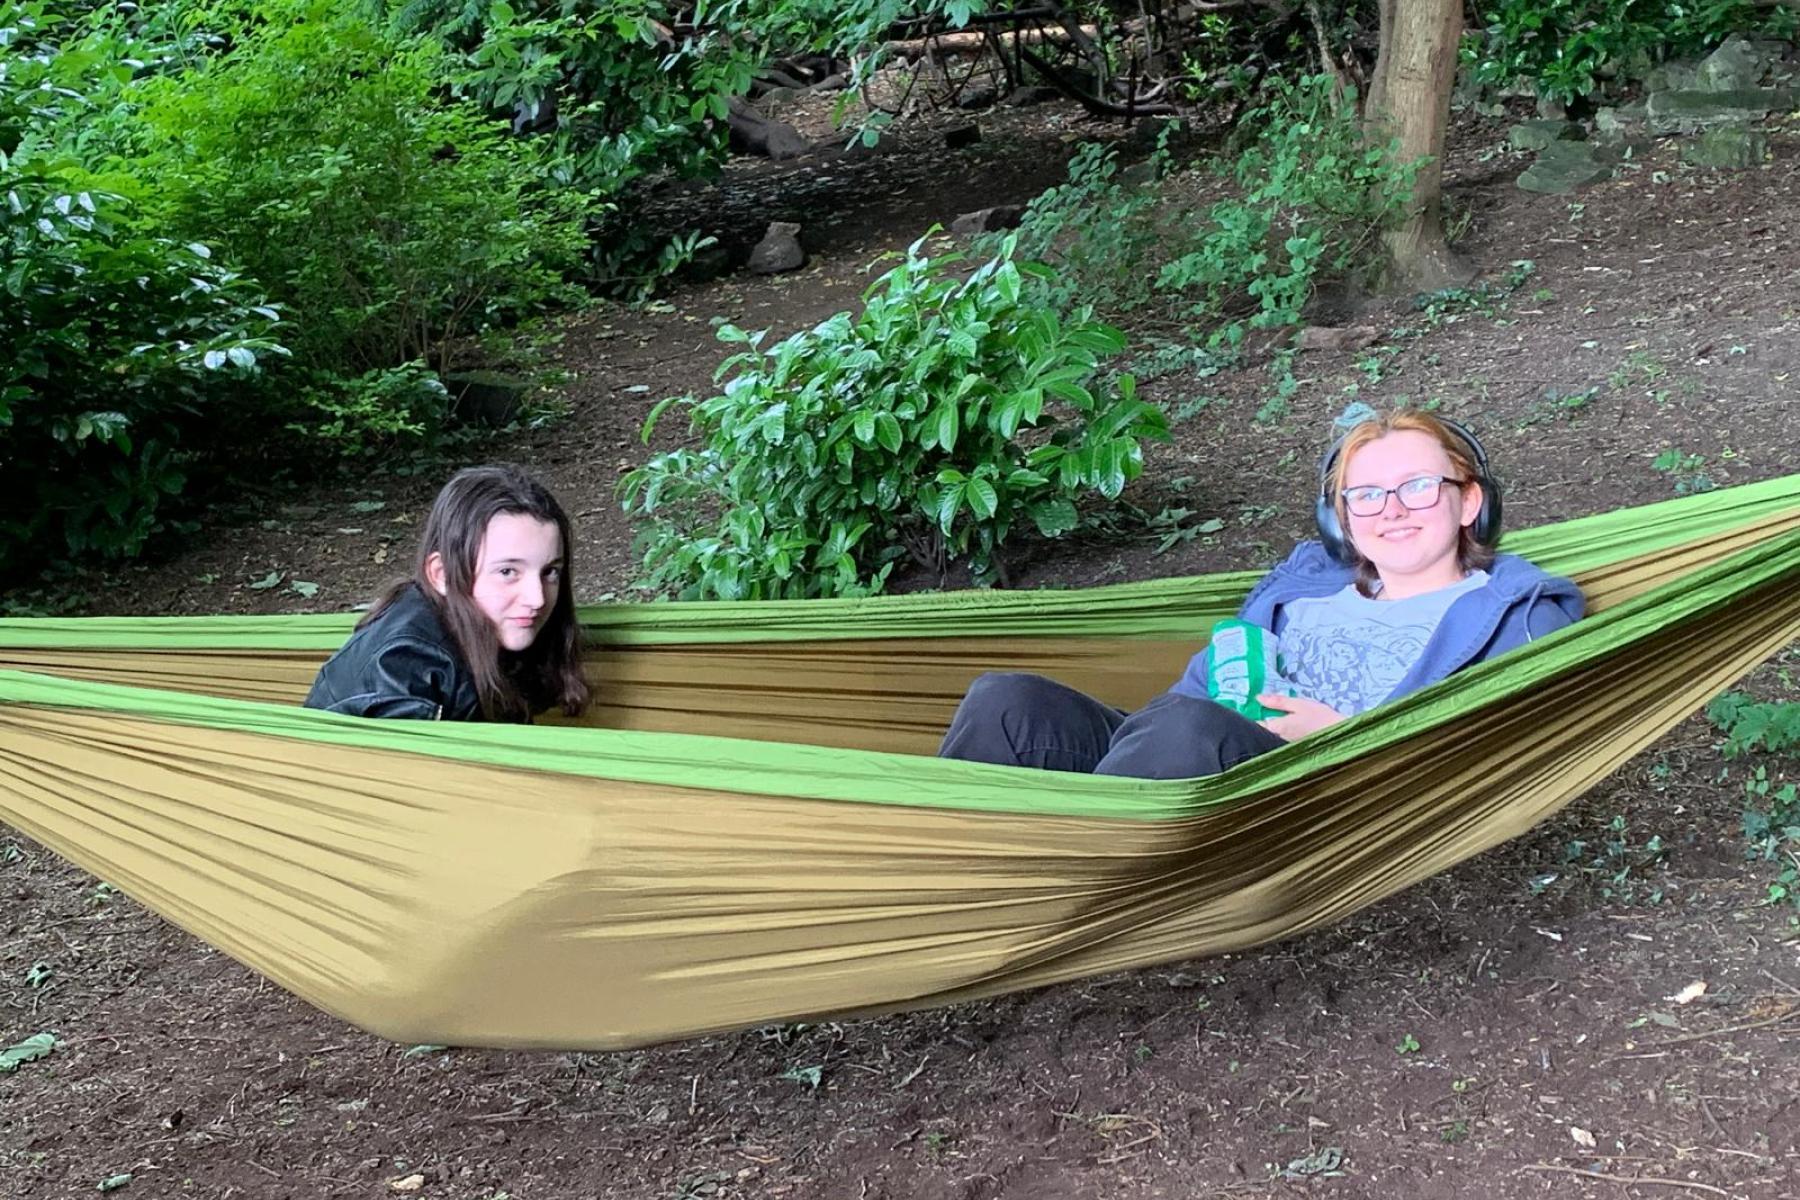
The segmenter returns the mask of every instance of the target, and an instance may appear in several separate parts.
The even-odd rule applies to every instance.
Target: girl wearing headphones
[[[1284,676],[1298,694],[1258,696],[1276,715],[1257,723],[1208,698],[1206,653],[1197,654],[1171,690],[1129,715],[1040,675],[988,674],[976,679],[959,707],[939,752],[941,756],[1035,768],[1162,779],[1211,775],[1524,644],[1579,619],[1584,603],[1575,585],[1515,556],[1496,554],[1502,501],[1478,439],[1459,424],[1404,409],[1363,420],[1338,439],[1321,463],[1317,514],[1321,540],[1304,542],[1252,590],[1238,615],[1278,636]]]

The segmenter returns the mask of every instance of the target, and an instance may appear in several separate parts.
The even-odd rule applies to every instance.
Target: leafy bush
[[[1786,757],[1791,768],[1793,755],[1800,750],[1800,701],[1755,701],[1742,693],[1728,692],[1707,707],[1708,718],[1728,735],[1724,750],[1728,757],[1757,756],[1758,760],[1745,784],[1744,832],[1749,841],[1751,857],[1775,863],[1777,876],[1768,889],[1770,900],[1800,905],[1800,786],[1789,773],[1785,775],[1779,760]]]
[[[1697,5],[1678,0],[1491,0],[1478,6],[1486,28],[1464,40],[1461,58],[1477,84],[1503,87],[1530,80],[1540,95],[1566,102],[1594,93],[1603,77],[1614,72],[1640,73],[1656,61],[1700,54],[1734,31],[1791,38],[1800,26],[1800,16],[1792,8],[1755,4],[1754,0],[1705,0]]]
[[[764,350],[762,335],[723,325],[720,339],[746,347],[721,365],[722,393],[702,401],[684,397],[703,445],[656,456],[622,481],[624,504],[646,522],[639,541],[648,586],[690,598],[756,599],[868,594],[882,590],[897,561],[907,556],[933,569],[965,556],[980,579],[1001,575],[1000,548],[1023,520],[1053,538],[1077,525],[1075,499],[1088,491],[1113,499],[1142,469],[1141,440],[1168,438],[1162,413],[1138,399],[1130,376],[1118,377],[1116,393],[1101,382],[1100,360],[1123,349],[1123,337],[1081,310],[1063,319],[1029,295],[1025,282],[1044,268],[1017,264],[1011,241],[964,282],[949,273],[961,256],[927,257],[918,243],[868,290],[860,317],[843,313]]]
[[[1395,164],[1393,146],[1371,145],[1346,102],[1340,106],[1333,98],[1331,77],[1320,75],[1294,82],[1272,81],[1266,102],[1246,115],[1239,128],[1253,131],[1230,169],[1240,194],[1214,203],[1206,214],[1196,245],[1162,267],[1156,286],[1188,297],[1192,316],[1225,321],[1211,334],[1210,345],[1237,346],[1248,329],[1299,324],[1303,307],[1320,279],[1373,268],[1381,259],[1377,235],[1402,215],[1420,163]]]
[[[217,425],[239,428],[234,403],[263,355],[280,352],[271,335],[278,316],[251,284],[214,263],[207,246],[140,236],[122,230],[116,217],[129,210],[118,197],[80,190],[69,165],[35,157],[17,144],[0,151],[0,476],[8,481],[0,517],[0,574],[28,562],[37,552],[133,554],[158,526],[161,507],[185,484],[184,445],[195,434],[218,438]],[[37,74],[16,59],[0,79],[0,126]]]
[[[253,14],[210,13],[225,52],[187,57],[123,90],[84,134],[83,151],[101,166],[89,176],[133,198],[133,227],[141,233],[209,243],[226,260],[263,284],[285,312],[294,365],[258,397],[265,423],[319,454],[354,454],[435,435],[448,409],[443,389],[424,368],[453,366],[476,336],[577,296],[563,281],[585,253],[585,197],[544,183],[516,140],[476,105],[443,96],[443,50],[425,38],[403,43],[329,4],[284,0],[259,5]]]
[[[1151,181],[1131,183],[1119,175],[1116,149],[1094,142],[1083,143],[1069,163],[1067,183],[1050,187],[1030,201],[1016,234],[1019,253],[1026,260],[1054,262],[1057,271],[1048,302],[1066,307],[1080,300],[1103,312],[1126,312],[1152,299],[1155,272],[1146,268],[1168,241],[1168,201]],[[1172,162],[1167,143],[1173,126],[1165,128],[1149,166],[1152,174],[1162,175]],[[977,250],[993,251],[1006,235],[985,235]]]
[[[1057,302],[1079,297],[1103,310],[1128,310],[1156,297],[1178,305],[1214,349],[1238,347],[1248,329],[1297,324],[1314,289],[1323,278],[1375,269],[1381,259],[1378,232],[1402,215],[1419,164],[1395,165],[1391,147],[1371,145],[1349,109],[1333,100],[1331,78],[1317,75],[1291,84],[1276,78],[1265,84],[1265,99],[1240,122],[1241,150],[1216,168],[1231,178],[1234,194],[1201,212],[1187,210],[1173,189],[1151,183],[1130,184],[1117,172],[1116,150],[1091,144],[1079,150],[1069,166],[1069,180],[1033,199],[1017,233],[1023,251],[1058,268]],[[1166,176],[1174,165],[1166,128],[1148,167],[1152,180]]]
[[[593,270],[600,284],[639,294],[686,259],[698,242],[695,236],[664,240],[630,218],[634,199],[644,184],[660,178],[687,178],[715,171],[726,155],[728,99],[747,91],[763,55],[763,40],[733,22],[739,4],[704,5],[694,10],[692,30],[675,37],[675,9],[645,0],[607,0],[578,4],[568,0],[411,0],[393,11],[394,29],[439,37],[457,53],[454,75],[458,91],[521,130],[537,130],[531,150],[557,184],[594,196]]]

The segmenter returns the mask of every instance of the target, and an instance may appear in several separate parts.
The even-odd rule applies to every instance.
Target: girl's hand
[[[1345,715],[1316,700],[1279,694],[1261,694],[1256,699],[1265,707],[1281,711],[1285,715],[1263,719],[1258,724],[1286,741],[1294,741],[1347,719]]]

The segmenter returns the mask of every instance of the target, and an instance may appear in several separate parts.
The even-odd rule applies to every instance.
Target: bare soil
[[[0,835],[0,1046],[49,1030],[62,1047],[0,1079],[0,1196],[75,1196],[128,1172],[127,1197],[359,1197],[410,1194],[456,1200],[545,1197],[1046,1200],[1080,1197],[1800,1197],[1800,935],[1788,910],[1763,903],[1769,866],[1744,860],[1742,765],[1721,759],[1711,727],[1696,717],[1540,829],[1328,930],[1269,948],[935,1011],[744,1032],[619,1055],[504,1053],[388,1045],[323,1016],[31,843]],[[1270,391],[1263,371],[1155,375],[1145,390],[1184,418],[1127,497],[1148,514],[1179,506],[1226,525],[1171,544],[1129,522],[1018,553],[1017,586],[1075,585],[1267,564],[1304,533],[1321,432],[1355,385],[1362,400],[1432,402],[1481,429],[1505,483],[1509,523],[1524,526],[1665,497],[1703,475],[1720,486],[1800,471],[1800,137],[1778,135],[1772,164],[1738,174],[1692,172],[1661,146],[1618,179],[1565,199],[1517,192],[1499,126],[1465,122],[1456,132],[1450,186],[1471,219],[1459,249],[1492,280],[1528,258],[1531,276],[1502,303],[1434,318],[1407,301],[1347,301],[1332,314],[1382,332],[1369,352],[1302,355],[1303,385],[1284,411],[1254,418]],[[721,187],[669,198],[738,246],[770,219],[801,220],[813,261],[797,274],[694,285],[645,310],[598,309],[567,321],[560,359],[573,374],[566,421],[501,437],[484,452],[531,464],[578,515],[581,599],[627,592],[634,567],[612,487],[646,452],[636,432],[657,398],[705,388],[722,353],[709,324],[717,316],[784,334],[856,303],[870,260],[977,206],[1023,201],[1060,177],[1074,137],[1101,133],[1056,105],[986,117],[978,147],[944,151],[940,119],[910,125],[892,150],[855,158],[826,145],[798,164],[739,164]],[[404,565],[437,474],[327,482],[247,521],[211,521],[163,559],[74,582],[93,613],[297,612],[351,606]],[[1752,684],[1793,696],[1793,647]],[[1651,466],[1669,448],[1695,457],[1676,473]]]

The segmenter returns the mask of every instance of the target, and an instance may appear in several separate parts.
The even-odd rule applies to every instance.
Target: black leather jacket
[[[404,591],[375,621],[352,634],[349,640],[323,665],[305,701],[307,707],[367,717],[458,720],[484,719],[473,678],[433,604],[415,584]]]

